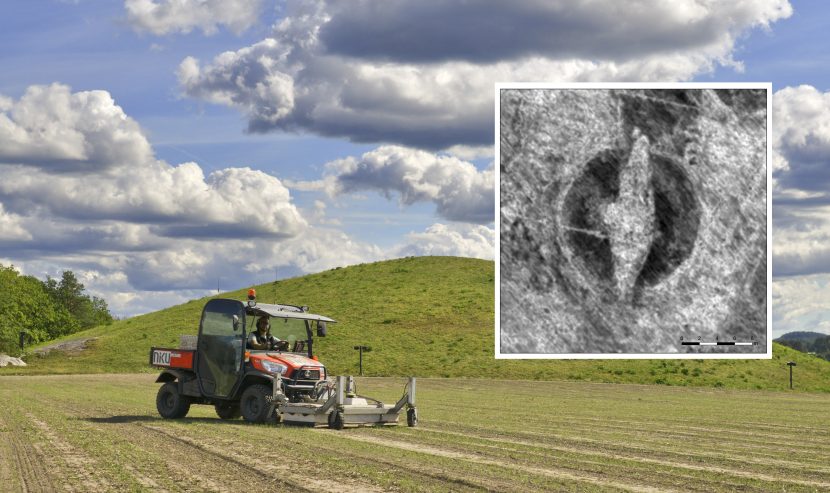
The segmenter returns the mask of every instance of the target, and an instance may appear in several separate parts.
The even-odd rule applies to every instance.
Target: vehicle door
[[[223,299],[213,299],[206,304],[201,318],[197,349],[197,370],[201,392],[206,396],[223,398],[231,396],[242,374],[243,356],[245,345],[245,309],[243,303],[235,300]]]

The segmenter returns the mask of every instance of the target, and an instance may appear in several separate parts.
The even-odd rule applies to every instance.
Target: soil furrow
[[[573,443],[590,443],[604,446],[609,445],[635,449],[652,450],[666,450],[671,451],[682,444],[683,450],[689,450],[695,448],[708,451],[713,449],[732,452],[741,456],[780,457],[782,448],[733,443],[728,448],[725,442],[703,437],[693,440],[660,439],[641,432],[624,433],[622,437],[605,437],[594,434],[595,438],[590,438],[586,436],[590,431],[577,435],[563,434],[572,430],[549,429],[544,427],[528,425],[525,430],[533,428],[533,432],[522,431],[501,428],[503,432],[520,435],[532,435],[541,439],[567,441]],[[820,454],[815,454],[810,450],[800,450],[786,449],[792,458],[825,466],[828,458]],[[459,430],[465,430],[470,428],[469,424],[452,421],[442,421],[441,425],[450,425]]]
[[[20,485],[23,492],[52,492],[56,490],[48,474],[44,471],[43,464],[46,463],[44,455],[37,451],[31,441],[31,437],[25,436],[21,433],[13,433],[10,438],[11,444],[14,454]]]
[[[675,468],[713,473],[713,477],[727,475],[769,482],[778,482],[796,484],[812,487],[830,488],[830,482],[815,481],[774,476],[757,472],[750,472],[714,466],[704,466],[682,462],[676,462],[638,456],[629,456],[618,454],[574,448],[546,445],[518,440],[499,439],[485,438],[496,442],[507,443],[522,446],[529,446],[564,452],[591,455],[617,460],[634,461],[665,466]],[[440,432],[468,438],[468,435],[462,433]],[[490,447],[498,448],[497,444]],[[427,431],[436,431],[428,429]]]
[[[450,459],[463,460],[480,464],[518,470],[528,473],[569,480],[616,488],[628,491],[653,493],[660,491],[665,492],[670,490],[630,484],[607,480],[591,475],[579,475],[571,472],[553,468],[546,468],[526,466],[519,464],[507,463],[458,452],[415,444],[382,438],[366,436],[350,435],[343,434],[343,437],[352,440],[367,442],[387,447],[396,448]]]
[[[318,490],[309,488],[298,482],[294,482],[273,474],[282,468],[267,463],[251,465],[252,462],[258,461],[258,457],[250,456],[250,462],[243,462],[203,442],[199,442],[158,426],[144,424],[140,424],[141,428],[164,436],[202,455],[208,454],[221,461],[227,462],[234,467],[243,469],[269,482],[273,483],[272,487],[288,488],[292,491],[311,492]],[[335,486],[327,482],[325,486]]]
[[[613,454],[631,460],[641,460],[646,461],[653,460],[653,455],[669,455],[687,459],[686,462],[673,462],[695,465],[688,460],[696,460],[700,462],[713,461],[726,461],[744,464],[752,464],[765,467],[774,466],[790,469],[794,472],[806,471],[816,473],[830,475],[830,468],[824,467],[807,467],[803,461],[799,462],[768,458],[764,459],[758,459],[747,457],[737,457],[716,453],[686,453],[669,450],[650,448],[636,447],[629,445],[623,446],[603,441],[601,447],[605,449],[614,449],[622,454]],[[600,447],[600,442],[594,440],[585,442],[595,447],[577,447],[553,446],[549,444],[549,439],[541,440],[531,440],[527,439],[528,434],[522,434],[523,438],[495,436],[469,430],[457,431],[422,426],[421,430],[437,433],[443,433],[457,436],[487,440],[504,443],[512,443],[518,445],[589,454],[604,454],[608,453],[596,449]]]
[[[46,445],[52,452],[50,456],[56,458],[66,465],[62,469],[63,473],[64,487],[70,491],[105,491],[114,489],[114,485],[106,480],[100,472],[100,468],[94,459],[90,457],[81,450],[73,446],[65,440],[46,423],[30,413],[26,413],[26,416],[31,423],[36,426],[48,441]]]

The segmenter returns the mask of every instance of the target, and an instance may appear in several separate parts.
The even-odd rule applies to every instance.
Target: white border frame
[[[771,148],[772,136],[772,83],[723,83],[719,82],[705,83],[689,82],[691,83],[495,83],[495,90],[495,195],[495,226],[496,230],[495,253],[495,359],[772,359],[772,185],[772,152]],[[500,262],[501,248],[500,191],[500,92],[504,89],[765,89],[767,93],[767,123],[766,127],[767,149],[766,163],[767,183],[767,345],[766,353],[593,353],[500,353],[500,291],[501,283]]]

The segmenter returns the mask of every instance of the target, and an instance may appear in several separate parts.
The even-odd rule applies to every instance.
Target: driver
[[[247,345],[249,349],[264,350],[275,349],[282,350],[286,350],[287,345],[287,341],[282,341],[272,336],[270,333],[269,315],[263,315],[258,320],[256,324],[257,330],[251,333],[248,338]]]

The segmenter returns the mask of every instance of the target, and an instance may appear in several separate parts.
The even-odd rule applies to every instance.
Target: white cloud
[[[394,256],[421,256],[426,255],[471,257],[492,260],[495,253],[495,230],[485,226],[477,225],[460,224],[448,225],[437,223],[419,233],[413,232],[406,236],[406,243],[393,249]]]
[[[830,180],[830,92],[823,93],[811,86],[802,85],[797,87],[787,87],[776,92],[773,99],[773,168],[775,184],[773,207],[774,231],[773,239],[774,269],[776,275],[799,275],[827,272],[830,266],[830,196],[827,192]]]
[[[309,229],[299,236],[279,241],[241,239],[216,242],[185,238],[167,241],[162,245],[141,251],[111,250],[91,251],[86,244],[75,250],[54,251],[50,254],[40,254],[34,259],[2,259],[4,265],[14,264],[21,272],[44,279],[47,275],[58,278],[62,270],[72,269],[90,293],[105,298],[114,313],[124,316],[137,315],[214,293],[217,286],[224,291],[271,281],[277,267],[281,278],[362,263],[413,255],[441,255],[473,257],[487,259],[493,259],[495,230],[483,226],[459,224],[447,225],[437,223],[420,232],[407,234],[403,242],[388,249],[382,249],[370,243],[358,241],[341,231],[324,228]]]
[[[785,333],[793,331],[816,331],[830,334],[830,306],[827,302],[830,297],[830,275],[824,274],[812,275],[780,279],[776,279],[772,285],[773,317],[773,337],[777,337]]]
[[[106,91],[88,91],[72,93],[66,85],[53,84],[49,86],[30,86],[17,102],[7,97],[0,101],[0,162],[31,165],[53,172],[69,172],[89,170],[103,170],[110,167],[148,161],[152,158],[152,149],[137,123],[126,116]]]
[[[483,63],[534,56],[562,59],[628,60],[659,53],[681,52],[694,49],[726,56],[742,30],[754,26],[768,26],[771,21],[790,15],[792,9],[787,2],[778,0],[732,2],[681,0],[671,2],[649,1],[623,3],[612,0],[564,0],[503,2],[498,0],[413,2],[405,0],[388,0],[384,2],[328,2],[326,10],[331,20],[320,28],[320,39],[329,52],[358,58],[418,62],[430,62],[450,60],[468,60]]]
[[[443,156],[415,149],[396,146],[382,146],[357,158],[351,157],[331,162],[326,165],[327,175],[323,181],[332,195],[368,190],[376,190],[389,196],[393,191],[398,193],[401,204],[409,205],[419,202],[429,201],[436,204],[438,214],[450,220],[479,223],[488,223],[493,221],[495,203],[494,176],[492,167],[480,172],[473,164],[451,156]]]
[[[195,29],[200,29],[207,35],[214,34],[221,25],[238,34],[257,23],[263,4],[262,0],[125,0],[124,6],[127,13],[127,20],[136,31],[147,31],[159,36],[175,32],[188,33]]]
[[[324,225],[335,223],[326,217],[327,203],[317,199],[307,212],[315,226],[311,227],[293,203],[288,188],[277,178],[250,168],[225,168],[206,175],[197,163],[169,164],[157,158],[137,123],[124,113],[105,91],[71,92],[68,87],[56,84],[30,87],[21,99],[0,98],[0,141],[5,144],[0,151],[0,256],[10,258],[26,273],[43,278],[71,268],[92,293],[109,300],[115,314],[132,315],[209,293],[218,282],[223,290],[269,281],[276,266],[284,277],[404,255],[455,255],[491,258],[495,231],[484,226],[435,224],[423,232],[413,232],[400,244],[386,250]],[[359,157],[331,163],[328,168],[332,174],[320,180],[323,187],[343,187],[340,191],[363,189],[400,194],[401,202],[432,201],[446,217],[474,219],[493,212],[493,170],[478,171],[472,164],[451,156],[442,156],[400,147],[385,146]]]
[[[824,165],[830,154],[830,92],[822,93],[812,86],[802,85],[797,87],[787,87],[776,92],[773,101],[774,120],[773,133],[773,143],[776,153],[772,168],[777,172],[783,172],[786,185],[797,188],[806,188],[817,187],[823,191],[830,180],[830,170]]]
[[[489,145],[492,141],[493,82],[502,81],[541,81],[686,80],[719,64],[738,66],[731,58],[736,38],[753,28],[766,26],[791,14],[790,4],[783,0],[756,2],[689,2],[649,2],[623,7],[617,2],[449,2],[423,4],[400,2],[289,2],[286,17],[275,27],[273,36],[252,46],[219,55],[207,66],[190,57],[180,64],[179,79],[184,92],[191,97],[234,107],[247,115],[249,131],[303,130],[365,142],[395,142],[418,147],[440,149],[456,145]],[[511,21],[518,18],[534,20],[524,36],[516,36]],[[470,39],[467,43],[447,44],[454,38]],[[457,10],[468,15],[446,15]]]
[[[6,101],[0,114],[0,170],[4,178],[0,183],[0,200],[10,212],[25,215],[43,214],[77,220],[117,220],[135,223],[154,223],[158,234],[166,236],[220,236],[247,234],[282,236],[297,235],[307,224],[292,202],[288,189],[277,178],[251,168],[229,168],[215,171],[206,177],[198,163],[185,163],[173,166],[154,157],[152,148],[136,122],[127,116],[106,91],[73,92],[66,86],[54,84],[50,86],[31,86],[19,101]]]
[[[16,241],[23,240],[31,240],[32,236],[26,229],[24,226],[24,221],[22,217],[16,214],[8,213],[4,210],[4,206],[0,202],[0,242]]]
[[[446,149],[446,152],[451,155],[463,160],[471,160],[485,158],[492,160],[494,159],[494,148],[492,145],[484,146],[477,146],[455,145]]]

